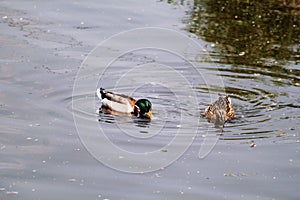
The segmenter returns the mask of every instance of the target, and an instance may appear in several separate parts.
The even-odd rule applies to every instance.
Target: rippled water
[[[299,172],[300,80],[299,55],[299,9],[292,6],[284,6],[281,1],[247,3],[242,1],[195,1],[141,2],[125,1],[112,3],[108,1],[100,3],[92,0],[83,2],[63,2],[59,1],[45,2],[2,1],[0,8],[0,68],[1,72],[0,127],[0,199],[298,199]],[[186,53],[195,53],[196,68],[186,60],[170,51],[153,49],[137,49],[122,55],[113,61],[103,74],[91,73],[86,77],[98,80],[94,88],[87,88],[79,94],[72,93],[78,71],[85,57],[99,42],[122,31],[146,26],[156,26],[173,29],[187,35],[203,47],[204,51]],[[177,150],[167,146],[179,133],[185,139],[178,143],[178,148],[192,142],[181,156],[167,167],[145,174],[131,174],[115,170],[98,161],[82,140],[81,133],[76,130],[73,115],[82,118],[88,123],[83,125],[88,131],[83,134],[89,136],[100,146],[105,146],[104,140],[99,142],[92,131],[103,129],[106,137],[117,146],[129,152],[140,153],[157,151],[157,158],[150,160],[151,166],[159,166],[162,158],[169,158]],[[102,105],[95,95],[95,87],[101,87],[138,98],[149,98],[153,104],[153,121],[145,123],[131,117],[113,116],[95,112]],[[224,92],[231,97],[237,117],[225,124],[224,133],[199,116],[204,108]],[[205,141],[218,142],[205,159],[199,159],[199,153]],[[120,163],[125,165],[124,157],[119,156]],[[152,71],[144,67],[152,65]],[[206,83],[208,76],[213,82]],[[76,103],[77,107],[72,107],[72,101]]]
[[[293,135],[298,124],[299,114],[299,69],[298,65],[300,52],[299,51],[299,11],[295,8],[283,5],[282,3],[273,1],[259,2],[232,2],[203,1],[199,2],[194,2],[188,15],[191,20],[188,20],[188,30],[213,43],[213,57],[219,65],[219,69],[225,82],[226,91],[235,101],[239,114],[243,119],[236,125],[231,125],[237,127],[241,135],[247,138],[260,138]],[[205,87],[200,87],[200,91],[205,91]],[[209,11],[212,15],[205,15]]]

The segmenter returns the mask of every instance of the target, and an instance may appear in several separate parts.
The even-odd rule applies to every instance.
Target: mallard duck
[[[102,99],[102,105],[101,109],[111,114],[128,114],[136,116],[140,118],[151,119],[152,117],[152,106],[151,102],[147,99],[141,99],[137,100],[131,97],[121,94],[116,94],[112,92],[106,90],[102,88],[98,88],[96,92],[97,95],[100,100]]]
[[[231,104],[231,100],[230,97],[226,96],[220,96],[217,101],[210,105],[205,109],[204,117],[206,117],[207,118],[209,122],[211,122],[215,124],[215,127],[224,127],[225,122],[234,117],[235,117],[234,109],[233,108]]]

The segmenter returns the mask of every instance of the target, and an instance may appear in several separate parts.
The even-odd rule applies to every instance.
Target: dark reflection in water
[[[143,119],[141,119],[133,117],[133,121],[136,125],[137,127],[148,128],[150,126],[151,122],[151,120]],[[143,133],[149,133],[146,131],[140,131]]]
[[[199,1],[195,0],[193,5],[187,14],[189,18],[185,21],[188,25],[187,28],[189,32],[194,33],[206,41],[215,43],[218,51],[223,54],[220,58],[220,62],[235,64],[258,65],[258,66],[269,65],[280,65],[290,61],[297,63],[300,61],[299,54],[300,50],[299,46],[300,42],[300,10],[296,8],[283,5],[281,1],[267,0],[269,1],[233,1],[203,0]],[[279,69],[275,66],[271,71],[286,72]]]
[[[300,70],[299,66],[300,58],[300,1],[292,1],[271,0],[263,1],[243,1],[196,0],[192,1],[167,1],[171,4],[185,6],[186,10],[186,15],[183,21],[186,25],[184,29],[211,45],[206,46],[211,59],[209,62],[218,64],[218,69],[208,65],[204,68],[215,73],[219,72],[223,79],[226,93],[232,98],[238,119],[226,124],[227,132],[219,139],[240,139],[277,137],[277,132],[292,133],[293,128],[298,125],[300,102],[299,103]],[[224,89],[213,85],[209,92],[206,84],[200,84],[195,87],[200,94],[212,92],[218,94]],[[281,138],[285,134],[279,134]]]
[[[300,5],[299,1],[283,1],[277,0],[257,1],[240,1],[196,0],[191,2],[187,1],[168,1],[168,3],[174,4],[187,5],[186,18],[183,20],[186,25],[186,30],[196,35],[203,40],[210,43],[213,49],[209,52],[213,62],[229,66],[217,69],[221,72],[223,77],[227,77],[241,79],[260,79],[256,76],[266,76],[271,77],[274,85],[279,86],[300,85],[300,71],[298,66],[300,61]],[[208,71],[216,69],[208,67]]]
[[[107,113],[103,113],[101,112],[98,117],[100,118],[98,120],[100,124],[101,122],[110,123],[112,124],[117,123],[121,121],[124,123],[134,123],[137,127],[148,128],[150,126],[151,122],[151,120],[143,119],[138,118],[134,116],[128,117],[130,116],[115,116]]]

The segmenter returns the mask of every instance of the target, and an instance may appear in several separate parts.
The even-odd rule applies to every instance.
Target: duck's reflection
[[[147,119],[135,118],[133,118],[133,123],[138,127],[145,128],[149,128],[151,124],[151,120]],[[147,132],[143,131],[141,132],[145,133]]]

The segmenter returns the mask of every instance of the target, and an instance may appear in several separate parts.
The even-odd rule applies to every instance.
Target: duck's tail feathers
[[[97,95],[100,100],[103,99],[107,98],[107,99],[111,100],[112,96],[114,95],[113,93],[106,90],[102,88],[98,88],[96,92]]]
[[[102,88],[98,88],[96,91],[97,98],[98,97],[101,101],[102,97],[102,93],[103,89]]]
[[[106,90],[102,88],[99,89],[97,89],[97,95],[99,98],[100,99],[105,99],[105,98],[109,100],[117,101],[116,98],[116,97],[120,95],[117,95],[112,92]]]

